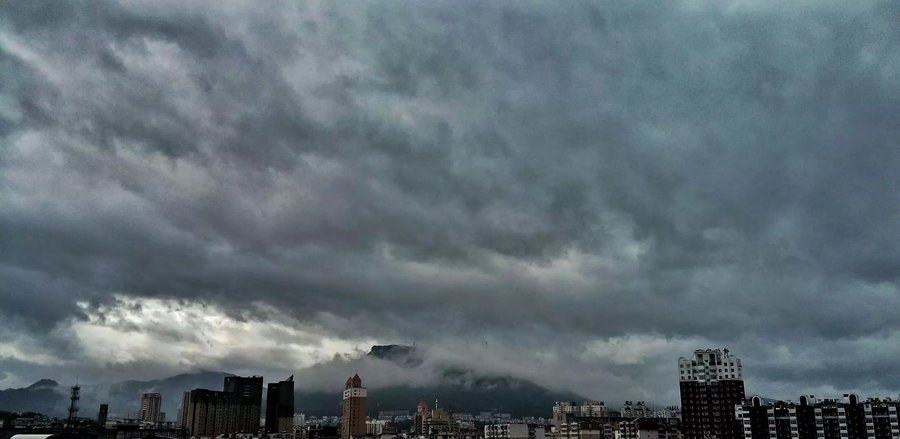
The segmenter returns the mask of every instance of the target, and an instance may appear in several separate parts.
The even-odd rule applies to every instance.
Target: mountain
[[[419,401],[425,399],[432,408],[437,398],[439,406],[455,412],[476,414],[483,411],[493,411],[510,413],[514,416],[538,416],[549,417],[555,401],[573,400],[577,401],[585,398],[570,392],[554,392],[529,381],[508,377],[470,376],[468,372],[460,372],[472,379],[463,384],[458,380],[457,371],[448,371],[446,379],[435,385],[420,387],[397,385],[369,390],[367,404],[370,415],[375,415],[382,410],[406,410],[414,412]],[[326,415],[339,415],[341,408],[340,395],[335,392],[309,392],[297,391],[295,397],[295,411],[317,416]]]
[[[564,400],[581,400],[585,398],[571,392],[558,392],[547,389],[527,380],[508,376],[482,375],[470,369],[454,366],[430,365],[437,368],[437,380],[428,385],[418,386],[400,384],[368,389],[368,408],[371,415],[381,410],[405,410],[414,411],[420,400],[426,400],[432,407],[436,398],[440,406],[456,412],[477,413],[483,411],[496,411],[510,413],[514,416],[549,416],[554,402]],[[414,347],[399,345],[372,346],[365,358],[391,362],[412,373],[426,366],[424,355]],[[295,410],[311,415],[334,415],[340,413],[341,402],[339,392],[320,392],[296,391]]]
[[[58,382],[48,379],[42,379],[27,387],[23,388],[11,388],[0,391],[0,411],[31,411],[50,415],[64,412],[67,405],[67,400],[63,389],[59,387]]]
[[[35,391],[43,389],[55,389],[60,385],[56,381],[49,379],[41,379],[24,389],[26,390]]]
[[[341,390],[346,371],[358,370],[368,384],[368,410],[374,415],[381,410],[405,410],[414,411],[419,401],[424,399],[432,406],[436,398],[440,406],[456,412],[477,413],[483,411],[507,412],[515,416],[549,416],[555,401],[585,399],[573,393],[552,391],[528,380],[509,376],[478,373],[472,369],[429,359],[423,350],[401,345],[374,346],[365,356],[351,358],[344,357],[298,371],[296,375],[295,410],[310,415],[339,415],[341,410]],[[109,405],[109,416],[137,416],[141,393],[156,392],[162,393],[162,408],[167,420],[176,420],[183,392],[196,388],[221,390],[227,373],[204,371],[178,375],[163,379],[142,381],[132,380],[115,383],[82,386],[79,416],[94,417],[101,402]],[[49,379],[43,379],[25,388],[0,390],[0,410],[17,411],[35,411],[55,416],[64,416],[68,405],[68,389]],[[376,371],[381,371],[381,380],[368,380]]]
[[[366,356],[373,358],[390,361],[402,366],[412,368],[422,365],[424,361],[423,357],[414,347],[402,345],[374,345]]]

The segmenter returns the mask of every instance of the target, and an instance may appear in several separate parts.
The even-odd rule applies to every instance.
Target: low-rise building
[[[484,426],[484,435],[485,439],[546,439],[546,432],[544,427],[531,424],[519,423],[504,423],[502,424],[490,424]]]
[[[655,417],[655,412],[642,401],[633,402],[631,401],[625,401],[620,413],[622,418],[644,418]]]
[[[680,431],[673,425],[661,418],[639,418],[631,420],[624,420],[617,422],[614,426],[614,439],[681,439]]]

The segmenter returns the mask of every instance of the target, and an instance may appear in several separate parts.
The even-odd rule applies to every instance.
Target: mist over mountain
[[[527,379],[496,373],[479,372],[436,355],[430,355],[428,350],[399,345],[374,346],[363,356],[339,356],[329,361],[298,371],[295,375],[295,412],[313,415],[339,415],[343,382],[351,373],[360,373],[369,391],[368,411],[374,415],[381,410],[414,410],[418,402],[424,399],[432,406],[436,399],[440,406],[456,412],[502,411],[518,416],[548,416],[555,400],[584,399],[572,392],[550,390]],[[82,385],[79,416],[93,417],[101,403],[109,404],[110,416],[131,417],[138,413],[141,393],[149,392],[162,393],[162,409],[168,420],[176,420],[182,392],[196,388],[222,389],[224,377],[232,375],[224,372],[202,371],[177,375],[163,379]],[[0,391],[0,410],[30,410],[64,417],[69,388],[46,378],[26,388]],[[279,380],[280,375],[265,375],[267,382]]]
[[[82,406],[87,410],[96,411],[101,403],[109,404],[110,416],[136,417],[140,409],[140,398],[143,393],[157,392],[162,395],[161,412],[165,412],[167,421],[176,419],[183,392],[197,388],[204,388],[216,390],[222,390],[224,377],[233,375],[225,372],[201,371],[199,372],[182,374],[162,379],[144,381],[134,380],[90,386],[85,386],[82,391]],[[85,412],[82,416],[89,416]]]
[[[225,377],[231,373],[202,371],[177,375],[168,378],[144,381],[134,380],[113,383],[81,384],[78,416],[91,418],[96,416],[100,404],[109,404],[109,416],[134,417],[139,413],[140,398],[143,393],[156,392],[163,394],[161,411],[166,413],[167,419],[175,419],[183,391],[198,388],[221,389]],[[27,387],[0,390],[0,411],[31,411],[58,417],[65,417],[69,403],[70,386],[62,385],[51,379],[42,379]]]
[[[413,367],[421,365],[425,360],[419,351],[417,351],[415,347],[402,345],[374,345],[371,349],[367,356],[374,358],[391,361],[402,366]]]
[[[439,406],[455,412],[476,413],[482,411],[508,412],[515,416],[549,416],[553,402],[561,400],[576,400],[584,398],[572,392],[550,390],[529,380],[506,375],[478,372],[468,367],[450,364],[439,359],[435,360],[426,351],[403,345],[374,346],[366,356],[347,362],[336,360],[329,363],[332,367],[348,370],[347,366],[366,366],[370,370],[381,372],[371,375],[373,383],[369,385],[364,375],[364,385],[369,386],[368,403],[370,414],[382,410],[413,410],[421,399],[433,405],[436,399]],[[297,411],[313,415],[327,415],[339,413],[341,401],[335,396],[340,392],[302,391],[296,393],[295,406]],[[408,382],[399,381],[393,384],[382,385],[383,373],[390,371],[409,378]]]

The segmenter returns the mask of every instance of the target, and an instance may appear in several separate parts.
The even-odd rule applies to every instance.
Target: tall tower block
[[[735,405],[743,402],[745,395],[741,361],[726,349],[695,350],[693,357],[689,359],[683,357],[679,359],[679,378],[682,412],[682,432],[685,439],[736,439],[743,438],[743,429],[735,417]]]
[[[343,403],[341,423],[341,439],[349,439],[366,435],[367,401],[367,389],[362,386],[362,381],[357,373],[352,377],[346,380],[343,395]]]

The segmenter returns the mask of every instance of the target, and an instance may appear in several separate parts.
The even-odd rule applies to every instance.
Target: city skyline
[[[729,419],[733,409],[761,399],[769,404],[774,402],[796,404],[815,396],[808,392],[792,398],[771,398],[744,388],[742,361],[727,349],[714,349],[704,348],[695,350],[692,357],[678,357],[680,405],[665,405],[654,398],[647,401],[613,401],[608,407],[604,395],[569,394],[561,399],[557,395],[550,419],[556,427],[567,416],[592,418],[609,416],[613,413],[624,418],[661,417],[680,418],[682,431],[687,439],[695,439],[713,436],[733,437],[734,433],[711,430],[697,431],[703,418]],[[183,380],[185,376],[176,377],[182,382],[181,388],[169,394],[183,394],[183,398],[177,408],[178,418],[174,423],[193,424],[185,416],[184,407],[194,391],[200,392],[198,400],[204,403],[226,404],[235,413],[230,425],[240,431],[259,429],[257,416],[265,422],[267,433],[285,432],[293,428],[295,409],[294,374],[285,380],[268,380],[258,375],[244,377],[231,374],[220,374],[220,380],[224,379],[224,392],[207,388],[219,386],[194,386]],[[150,424],[162,424],[166,421],[160,417],[162,392],[133,391],[142,396],[138,412],[130,411],[129,404],[114,406],[120,419],[127,410],[127,418]],[[343,398],[345,402],[359,395],[365,400],[367,391],[357,373],[344,382]],[[415,353],[415,347],[392,346],[374,346],[371,351],[390,356],[400,352]],[[87,396],[93,405],[102,400],[101,418],[107,416],[109,399],[99,395],[85,394],[81,386],[76,386],[82,397]],[[842,394],[818,395],[817,399],[826,402],[858,397],[858,393],[852,392]],[[376,404],[379,411],[401,409],[418,397],[406,395],[406,403]],[[900,403],[900,396],[884,395],[865,395],[865,401],[883,401]],[[422,395],[433,394],[435,407],[444,390],[423,387],[416,391]],[[415,423],[417,429],[421,428],[419,416],[429,405],[420,398]],[[393,357],[391,361],[408,364],[409,358]],[[350,413],[366,411],[364,402],[362,408],[350,409]],[[14,409],[27,411],[33,409],[26,404]],[[475,406],[465,402],[462,406],[472,410]],[[528,416],[536,416],[545,409],[541,408]],[[511,392],[520,384],[514,384],[505,391]],[[532,398],[527,392],[520,397]],[[457,398],[449,407],[460,403]],[[64,395],[59,392],[58,396],[61,402]],[[528,391],[544,391],[539,388]],[[338,393],[333,389],[328,394]],[[50,411],[41,414],[54,414]]]
[[[367,407],[368,391],[358,373],[346,379],[341,396],[342,416],[307,425],[303,413],[294,409],[293,375],[285,380],[269,382],[266,398],[262,399],[265,380],[262,376],[223,376],[224,391],[200,388],[184,391],[178,411],[178,420],[169,423],[160,418],[161,393],[141,393],[141,411],[136,419],[108,418],[109,404],[100,404],[95,425],[89,417],[77,416],[81,386],[71,387],[69,414],[65,429],[101,434],[123,430],[163,431],[180,436],[213,437],[222,434],[287,434],[291,438],[309,439],[309,427],[333,426],[333,437],[348,439],[386,435],[393,438],[400,433],[431,439],[544,439],[545,434],[552,439],[829,439],[894,439],[900,434],[897,421],[900,399],[863,397],[852,392],[833,399],[804,393],[795,401],[774,400],[745,395],[742,361],[728,349],[695,349],[692,356],[678,358],[681,407],[656,408],[641,401],[625,401],[620,411],[610,410],[603,400],[554,401],[551,417],[516,417],[495,410],[475,414],[439,406],[437,398],[431,411],[424,399],[419,400],[416,410],[378,410],[377,418]],[[40,432],[59,431],[64,421],[41,414],[19,412],[11,427],[0,424],[0,429],[27,429]],[[382,346],[372,352],[402,352],[399,346]]]
[[[900,100],[900,9],[895,2],[677,0],[653,3],[610,1],[484,1],[273,2],[266,7],[245,0],[216,5],[170,0],[135,2],[104,0],[94,2],[0,1],[0,383],[0,389],[25,387],[43,378],[97,384],[157,379],[200,370],[295,378],[295,390],[312,392],[359,372],[371,390],[395,385],[438,386],[456,369],[475,377],[515,377],[555,391],[576,391],[614,401],[679,401],[678,372],[672,360],[702,347],[728,347],[742,357],[747,390],[778,399],[799,395],[900,394],[900,179],[900,127],[895,116]],[[371,345],[417,345],[423,354],[413,366],[366,358]]]

